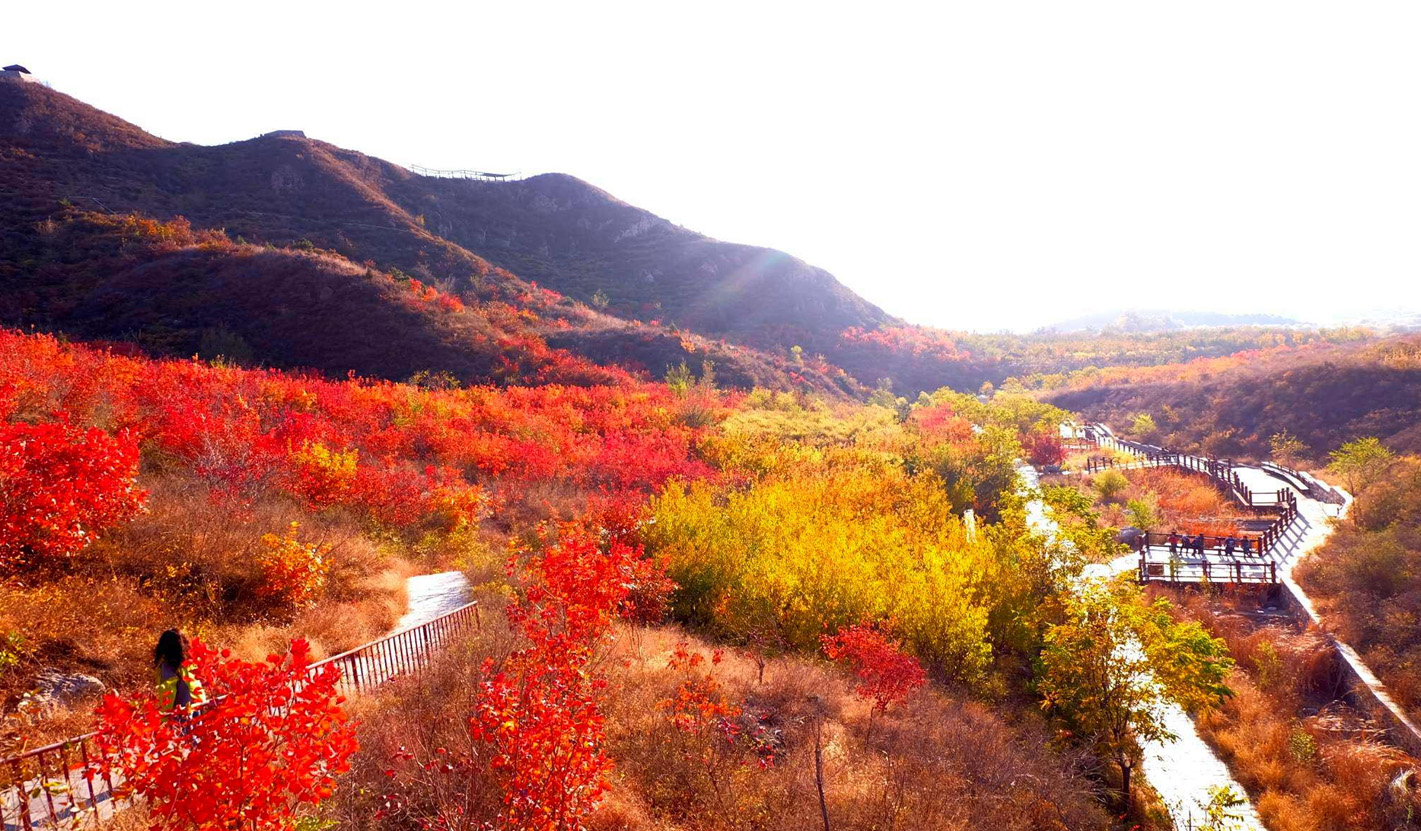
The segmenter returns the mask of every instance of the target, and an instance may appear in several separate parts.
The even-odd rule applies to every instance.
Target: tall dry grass
[[[1300,630],[1286,621],[1260,622],[1249,615],[1267,602],[1262,597],[1244,591],[1231,596],[1210,596],[1195,592],[1178,598],[1188,614],[1203,622],[1213,634],[1225,640],[1238,667],[1228,683],[1235,693],[1219,710],[1201,715],[1196,724],[1252,798],[1269,831],[1361,831],[1365,829],[1396,831],[1421,828],[1421,804],[1413,786],[1392,786],[1400,775],[1417,767],[1417,760],[1384,743],[1362,716],[1339,702],[1346,689],[1338,658],[1329,642],[1314,630]]]
[[[355,521],[338,513],[310,514],[288,500],[272,497],[245,506],[217,499],[198,482],[181,473],[161,472],[145,476],[143,485],[151,491],[147,513],[107,534],[72,564],[23,575],[0,584],[0,641],[14,657],[0,664],[0,754],[87,730],[94,698],[74,700],[63,706],[33,708],[25,697],[40,669],[93,675],[110,688],[124,690],[149,684],[152,648],[160,632],[170,627],[233,649],[241,658],[260,658],[284,647],[294,636],[309,639],[318,656],[343,651],[384,634],[396,623],[406,604],[404,581],[412,567],[369,537]],[[294,521],[300,523],[300,536],[328,548],[325,588],[310,607],[285,608],[260,594],[262,535],[283,532]]]
[[[607,747],[615,765],[611,790],[596,813],[592,827],[598,831],[781,829],[822,827],[814,760],[816,735],[822,756],[825,801],[833,829],[1004,829],[1074,831],[1111,828],[1111,819],[1099,806],[1089,759],[1054,748],[1038,717],[1028,713],[1011,725],[987,706],[926,689],[885,715],[873,715],[869,706],[855,697],[840,670],[811,659],[788,657],[771,660],[760,683],[758,666],[751,658],[729,652],[713,671],[729,699],[741,704],[741,736],[756,734],[773,749],[773,765],[761,766],[761,755],[748,742],[704,741],[673,726],[660,702],[672,698],[685,676],[666,666],[678,642],[709,655],[713,647],[675,627],[624,629],[597,665],[608,681],[605,704]],[[483,634],[449,657],[434,676],[393,688],[361,709],[361,758],[329,811],[345,828],[386,829],[374,816],[388,785],[389,760],[403,748],[420,759],[434,758],[438,747],[478,753],[468,740],[467,722],[481,659],[504,655],[515,646],[502,626],[488,625]],[[432,776],[417,790],[425,811],[463,812],[467,828],[496,816],[499,793],[486,772],[472,771],[455,776]]]

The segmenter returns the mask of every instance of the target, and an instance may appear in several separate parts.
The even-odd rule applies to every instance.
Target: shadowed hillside
[[[764,346],[802,345],[807,349],[826,349],[837,333],[850,326],[873,327],[892,321],[890,317],[840,284],[832,275],[779,251],[718,241],[678,226],[573,177],[549,173],[515,183],[399,177],[390,183],[390,192],[409,212],[425,216],[431,230],[523,276],[587,302],[605,300],[608,309],[622,316],[665,321],[708,334],[721,335]]]

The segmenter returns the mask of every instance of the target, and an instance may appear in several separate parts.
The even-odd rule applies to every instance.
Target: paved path
[[[1210,788],[1229,787],[1242,796],[1248,794],[1198,733],[1193,722],[1184,710],[1172,704],[1164,708],[1163,720],[1168,729],[1178,737],[1173,743],[1143,742],[1142,773],[1169,809],[1177,828],[1185,828],[1191,817],[1196,823],[1202,814],[1201,806],[1207,804]],[[1083,571],[1082,581],[1107,580],[1121,573],[1133,571],[1138,563],[1138,555],[1130,554],[1107,564],[1091,564]],[[1058,528],[1047,507],[1037,498],[1027,503],[1027,519],[1031,527],[1049,538],[1054,536]],[[1267,831],[1250,803],[1243,810],[1243,819],[1234,827],[1240,831]],[[1035,489],[1040,484],[1037,472],[1029,466],[1018,467],[1025,487]]]
[[[412,576],[407,581],[408,610],[397,623],[393,631],[400,631],[414,627],[454,610],[468,603],[470,599],[470,585],[465,573],[457,571],[449,571],[440,573]]]

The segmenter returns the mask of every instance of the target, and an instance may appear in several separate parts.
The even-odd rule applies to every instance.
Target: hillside
[[[1267,458],[1270,436],[1286,430],[1306,445],[1305,456],[1320,459],[1344,442],[1363,436],[1376,436],[1401,453],[1421,449],[1421,341],[1413,335],[1364,344],[1327,346],[1310,352],[1281,351],[1216,362],[1203,361],[1106,376],[1101,383],[1046,394],[1045,399],[1056,405],[1125,426],[1139,413],[1150,413],[1159,429],[1150,440],[1166,446],[1201,450],[1219,456]]]
[[[820,352],[831,346],[837,333],[851,326],[873,328],[893,321],[885,312],[854,294],[827,272],[779,251],[719,241],[678,226],[573,177],[561,174],[547,174],[512,183],[392,176],[387,190],[409,213],[423,215],[433,231],[518,274],[586,302],[605,302],[609,311],[625,317],[660,320],[711,335],[728,337],[756,345],[786,347],[795,344]]]
[[[603,314],[516,276],[424,228],[425,219],[399,208],[381,189],[394,182],[419,179],[403,168],[297,136],[269,136],[217,147],[174,144],[41,85],[0,83],[0,269],[0,323],[60,330],[80,337],[131,340],[162,354],[193,355],[213,330],[236,332],[258,363],[403,380],[418,370],[446,371],[463,381],[604,381],[625,367],[657,377],[683,361],[694,367],[712,360],[722,384],[806,389],[836,395],[859,389],[843,372]],[[545,371],[552,363],[570,367],[590,361],[616,370]],[[549,334],[564,348],[548,347]]]

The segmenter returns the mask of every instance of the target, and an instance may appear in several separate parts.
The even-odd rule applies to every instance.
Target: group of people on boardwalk
[[[1206,539],[1203,533],[1193,536],[1186,534],[1181,536],[1178,531],[1171,531],[1167,539],[1169,551],[1172,556],[1179,555],[1181,547],[1186,554],[1191,554],[1203,558],[1206,546]],[[1252,537],[1244,536],[1240,538],[1229,535],[1223,539],[1223,552],[1226,557],[1233,557],[1237,553],[1244,557],[1251,557],[1254,553],[1255,543]],[[1261,544],[1258,548],[1258,554],[1262,553]]]

